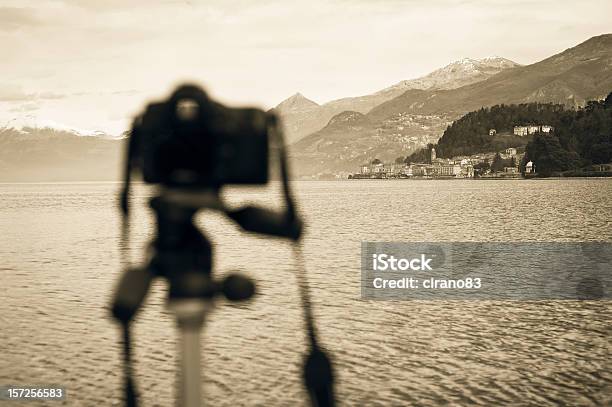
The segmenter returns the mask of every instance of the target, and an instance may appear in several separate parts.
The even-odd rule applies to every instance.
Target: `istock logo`
[[[390,256],[384,253],[380,254],[373,254],[373,265],[372,270],[377,271],[402,271],[411,270],[416,271],[420,270],[423,271],[427,270],[431,272],[432,268],[429,264],[432,260],[432,258],[427,258],[425,254],[421,254],[420,257],[410,259],[404,258],[397,258],[392,255]]]

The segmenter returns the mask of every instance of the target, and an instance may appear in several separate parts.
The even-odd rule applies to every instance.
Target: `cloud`
[[[134,89],[129,89],[125,90],[119,90],[110,92],[111,95],[135,95],[141,93],[141,91]]]
[[[52,92],[40,92],[42,93],[33,94],[34,98],[39,99],[62,99],[67,96],[66,95],[58,93]]]
[[[39,20],[35,15],[35,10],[30,8],[4,7],[0,7],[0,31],[15,31],[32,27],[34,27],[40,24]]]
[[[13,85],[5,85],[2,87],[0,87],[0,102],[19,102],[31,100],[30,96],[23,91],[21,87]]]
[[[268,0],[0,0],[0,44],[3,60],[0,66],[0,111],[38,101],[44,114],[82,126],[118,128],[110,119],[120,118],[122,112],[137,113],[148,97],[166,97],[171,83],[187,79],[203,83],[212,95],[230,104],[263,104],[269,108],[299,89],[313,99],[321,101],[374,92],[400,81],[421,76],[464,56],[475,58],[496,54],[524,64],[532,63],[577,44],[594,35],[609,31],[611,0],[590,0],[588,7],[575,2],[551,0],[313,0],[306,2]],[[25,86],[7,88],[4,84],[21,84]]]
[[[8,110],[9,112],[18,113],[22,113],[35,111],[40,109],[40,105],[38,103],[32,102],[28,102],[12,108]]]
[[[22,102],[42,100],[53,100],[62,99],[66,97],[67,95],[54,92],[45,91],[41,92],[31,93],[25,92],[21,86],[13,85],[5,85],[0,87],[0,102]]]

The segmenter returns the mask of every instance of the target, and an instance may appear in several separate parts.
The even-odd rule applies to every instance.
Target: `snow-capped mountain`
[[[32,127],[26,126],[18,128],[4,126],[0,126],[0,182],[44,182],[67,181],[115,181],[119,180],[124,143],[120,140],[104,136],[97,138],[94,134],[84,135],[76,132],[47,127]]]
[[[121,135],[115,136],[99,130],[85,129],[46,119],[42,119],[32,115],[26,115],[22,116],[16,117],[5,123],[0,123],[0,130],[4,130],[11,129],[23,134],[35,133],[39,133],[38,130],[52,130],[52,131],[68,133],[79,136],[98,137],[110,139],[121,138]]]
[[[415,79],[402,81],[388,88],[384,89],[377,93],[382,94],[392,93],[393,94],[410,89],[432,90],[435,89],[454,89],[484,80],[504,70],[520,66],[520,65],[510,60],[496,56],[479,59],[465,58],[449,64],[423,77]]]

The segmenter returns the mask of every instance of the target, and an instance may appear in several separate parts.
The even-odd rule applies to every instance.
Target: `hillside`
[[[605,34],[590,39],[574,47],[536,63],[507,70],[482,81],[456,89],[439,91],[408,91],[397,97],[374,108],[369,115],[372,120],[382,120],[395,114],[409,112],[424,114],[438,114],[442,113],[457,116],[476,110],[484,106],[491,106],[497,104],[516,104],[532,102],[557,103],[573,107],[582,106],[589,100],[604,98],[612,87],[612,34]]]
[[[540,176],[548,176],[562,172],[569,171],[579,175],[583,169],[595,164],[607,164],[612,163],[612,91],[605,100],[593,101],[588,102],[586,107],[573,111],[557,113],[559,117],[556,128],[550,134],[536,134],[531,142],[527,145],[523,165],[528,160],[533,161]]]
[[[515,147],[524,146],[531,137],[525,136],[513,136],[513,126],[525,126],[531,124],[551,126],[558,129],[567,118],[574,114],[574,110],[565,108],[562,104],[525,103],[518,105],[496,105],[490,108],[483,108],[469,113],[457,120],[445,130],[436,147],[438,157],[448,158],[461,155],[470,155],[483,152],[500,151],[508,147]],[[495,129],[497,134],[489,134],[489,129]]]
[[[83,136],[72,132],[46,128],[26,128],[20,130],[9,128],[0,129],[0,182],[43,182],[66,181],[119,181],[120,160],[123,158],[122,141],[93,136]]]
[[[439,139],[448,125],[470,111],[476,111],[483,107],[504,104],[517,104],[533,102],[562,104],[567,107],[583,106],[587,100],[603,99],[612,89],[612,33],[592,38],[574,47],[534,64],[507,69],[482,81],[455,89],[443,90],[409,89],[401,95],[374,108],[365,115],[368,125],[356,131],[348,125],[344,128],[322,129],[308,136],[292,147],[292,155],[299,175],[309,175],[356,168],[360,164],[375,157],[385,160],[391,160],[404,153],[408,154]],[[420,145],[406,143],[414,135]]]
[[[423,77],[415,79],[402,81],[389,87],[369,95],[343,98],[319,105],[298,93],[285,100],[273,109],[282,118],[287,138],[289,145],[307,135],[322,129],[332,117],[344,111],[355,111],[365,114],[375,107],[400,95],[409,89],[429,90],[434,89],[452,89],[486,79],[502,71],[519,66],[515,62],[499,57],[491,57],[478,60],[466,58],[452,63]]]
[[[612,162],[612,91],[604,100],[588,101],[585,108],[567,109],[563,105],[532,103],[517,105],[497,105],[491,108],[483,108],[467,114],[449,126],[437,144],[428,146],[406,157],[405,162],[427,162],[434,146],[438,157],[448,158],[490,152],[499,152],[509,147],[525,147],[526,153],[522,165],[531,160],[536,164],[539,174],[545,176],[569,170],[575,171],[596,164],[607,164]],[[546,131],[534,131],[533,134],[518,136],[511,133],[514,125],[545,124],[549,126]],[[494,128],[501,133],[490,134],[488,129]]]
[[[398,115],[380,123],[372,122],[367,116],[357,112],[342,112],[332,118],[326,127],[302,139],[290,147],[293,171],[298,176],[307,176],[315,174],[342,172],[353,172],[359,164],[370,161],[375,157],[389,162],[400,156],[405,156],[425,145],[436,141],[438,136],[451,122],[449,118],[432,115]]]

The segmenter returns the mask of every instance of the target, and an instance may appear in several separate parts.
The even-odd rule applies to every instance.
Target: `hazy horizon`
[[[0,42],[6,58],[0,69],[4,81],[0,86],[0,125],[15,123],[104,131],[115,135],[128,128],[130,119],[148,100],[164,97],[177,82],[189,80],[203,84],[212,96],[232,104],[251,104],[270,108],[297,92],[319,103],[345,97],[369,94],[403,80],[420,77],[463,57],[476,59],[497,55],[524,65],[534,63],[609,30],[612,4],[602,1],[580,3],[545,0],[534,2],[498,1],[494,2],[439,0],[426,2],[393,0],[372,2],[362,1],[311,2],[301,5],[275,1],[251,2],[243,1],[173,1],[143,2],[46,0],[42,1],[0,1]]]

